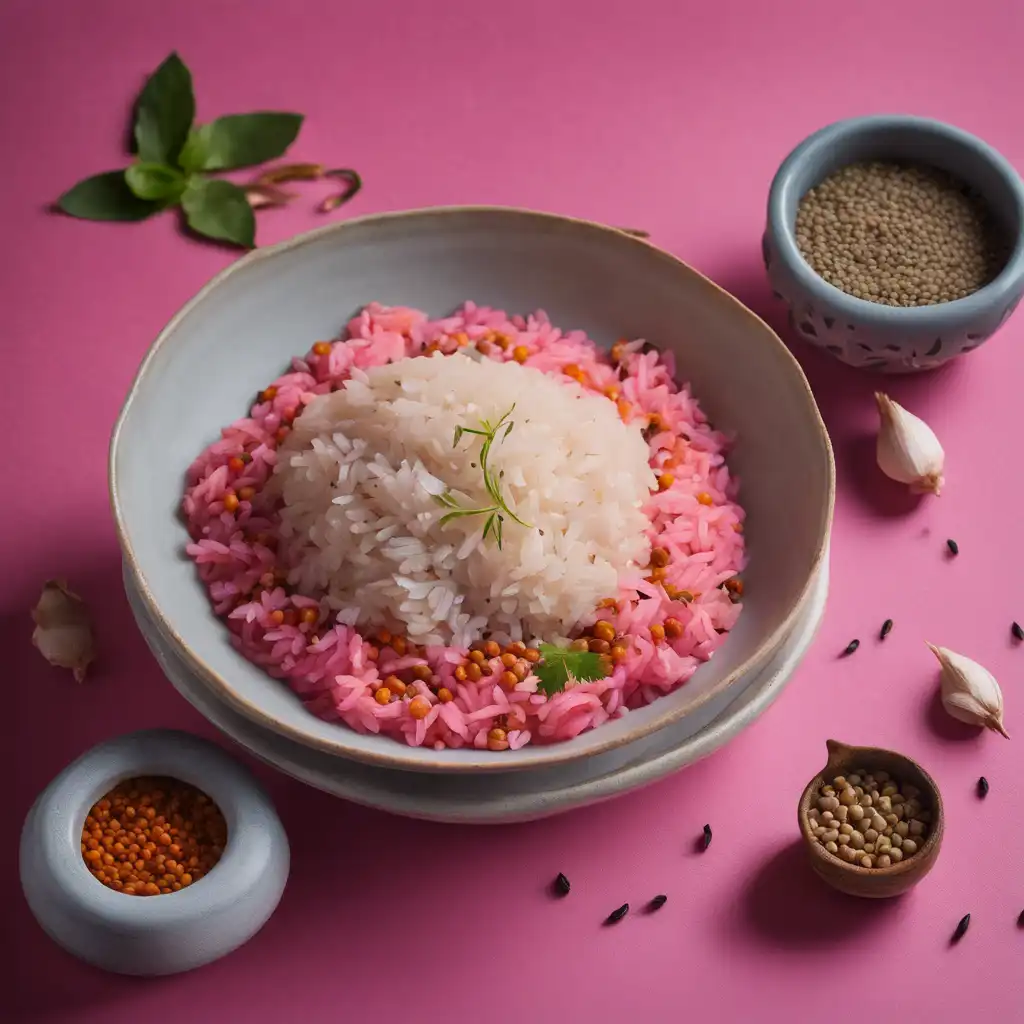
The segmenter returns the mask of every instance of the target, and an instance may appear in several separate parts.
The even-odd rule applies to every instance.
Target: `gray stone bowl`
[[[98,745],[64,769],[39,796],[26,818],[20,842],[20,878],[31,911],[47,934],[73,955],[102,969],[130,975],[163,975],[189,970],[220,958],[250,939],[270,917],[282,894],[288,874],[290,857],[287,837],[269,797],[248,771],[217,747],[185,732],[153,730],[128,734]],[[169,776],[198,787],[216,803],[226,818],[229,840],[220,861],[208,875],[178,892],[144,897],[129,895],[107,888],[90,874],[80,853],[81,826],[94,802],[123,780],[143,775]]]
[[[929,370],[981,345],[1008,319],[1024,292],[1024,185],[1015,169],[995,149],[965,131],[931,119],[901,115],[878,115],[848,119],[828,126],[809,136],[784,160],[771,185],[763,245],[763,257],[774,295],[788,304],[791,327],[804,339],[851,365],[894,374]],[[959,177],[985,200],[1013,243],[1011,254],[1001,273],[991,283],[970,296],[947,303],[907,308],[890,307],[851,296],[831,285],[813,271],[797,249],[794,227],[798,203],[808,190],[844,165],[869,160],[900,160],[927,164]]]

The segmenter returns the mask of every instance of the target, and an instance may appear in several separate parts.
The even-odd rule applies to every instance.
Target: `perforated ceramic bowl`
[[[628,743],[686,715],[767,662],[786,639],[806,602],[826,548],[833,504],[834,474],[829,440],[805,379],[796,361],[771,330],[740,303],[667,253],[617,230],[543,214],[495,208],[450,208],[371,217],[329,227],[247,256],[222,273],[176,316],[153,345],[136,378],[113,435],[110,468],[112,501],[126,565],[151,618],[203,686],[258,723],[315,749],[388,767],[435,771],[499,771],[557,764]],[[739,436],[730,464],[740,477],[750,559],[743,614],[722,648],[684,687],[659,701],[562,744],[525,746],[513,752],[411,748],[384,737],[363,735],[312,716],[288,689],[234,652],[183,549],[188,536],[177,514],[187,466],[225,425],[241,415],[256,392],[314,339],[334,336],[356,310],[371,300],[420,307],[437,316],[469,300],[514,311],[546,310],[556,325],[585,329],[597,342],[609,345],[621,336],[640,337],[675,352],[680,370],[716,425]]]
[[[850,365],[887,373],[909,373],[931,369],[980,346],[1011,316],[1024,292],[1024,186],[1016,170],[1001,154],[980,139],[956,127],[930,119],[905,115],[875,115],[844,120],[819,130],[800,143],[785,160],[773,180],[768,201],[767,225],[763,240],[763,257],[775,295],[788,304],[791,327],[805,340]],[[955,301],[916,307],[892,307],[851,296],[822,279],[805,261],[796,244],[794,227],[798,205],[805,194],[835,171],[854,162],[888,160],[922,163],[954,174],[986,202],[1012,242],[1012,252],[997,278],[973,294]]]

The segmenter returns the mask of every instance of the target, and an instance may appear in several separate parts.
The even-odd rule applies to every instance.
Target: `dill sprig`
[[[483,532],[483,539],[493,536],[498,548],[502,549],[504,516],[507,516],[524,527],[531,528],[510,509],[501,491],[500,472],[496,478],[488,461],[492,448],[501,430],[501,441],[508,437],[515,424],[509,418],[516,407],[514,403],[493,426],[488,419],[481,420],[479,428],[457,426],[454,433],[453,448],[457,446],[465,434],[483,437],[479,459],[485,488],[493,503],[485,507],[474,508],[462,506],[449,488],[436,498],[437,502],[450,510],[439,521],[442,526],[448,522],[463,516],[488,515]]]

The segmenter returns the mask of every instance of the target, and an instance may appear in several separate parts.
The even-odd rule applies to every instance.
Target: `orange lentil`
[[[239,489],[238,494],[238,499],[245,501],[251,501],[255,494],[256,493],[254,488],[250,486],[246,486]]]
[[[593,653],[602,654],[606,654],[610,653],[611,647],[610,643],[606,640],[600,639],[591,639],[589,642],[589,651]]]
[[[495,332],[494,337],[494,343],[500,350],[506,350],[511,343],[511,340],[505,335],[499,332]]]
[[[432,671],[428,665],[424,664],[419,664],[411,667],[411,672],[414,678],[418,680],[425,681],[429,680],[432,676]]]
[[[464,682],[468,679],[467,667],[463,665],[457,665],[454,671],[454,674],[457,681]]]
[[[331,353],[332,347],[329,342],[320,341],[313,345],[313,353],[318,356],[326,356]]]
[[[682,635],[684,630],[682,624],[678,619],[670,617],[665,620],[664,627],[665,636],[671,639],[675,639]]]
[[[603,609],[618,609],[618,602],[613,598],[605,598],[599,603],[598,608]]]
[[[713,504],[713,497],[707,492],[699,492],[696,496],[698,503],[705,506],[709,506]]]
[[[564,375],[581,382],[584,375],[580,367],[576,364],[567,364],[562,367],[562,371]]]
[[[284,623],[285,617],[284,610],[278,609],[271,612],[269,617],[275,624],[280,625]]]
[[[620,390],[617,386],[611,385],[603,388],[603,394],[612,401],[618,401],[622,392]]]
[[[500,660],[503,666],[507,669],[511,669],[517,662],[517,656],[509,651],[502,654]]]
[[[454,695],[451,690],[445,687],[441,687],[437,693],[438,699],[443,703],[451,702],[454,698]]]
[[[657,547],[652,549],[650,559],[651,566],[657,568],[664,568],[669,564],[670,558],[670,554],[666,548]]]
[[[300,611],[300,619],[302,623],[309,625],[315,625],[319,618],[319,611],[317,607],[307,606]]]
[[[270,386],[262,391],[260,395],[260,400],[263,402],[269,402],[273,401],[277,394],[277,388],[274,386]]]
[[[663,473],[658,476],[657,481],[659,491],[664,491],[670,488],[674,482],[674,476],[670,473]]]
[[[227,827],[223,815],[207,796],[188,784],[169,778],[139,778],[121,783],[94,805],[82,829],[83,860],[100,883],[129,895],[141,896],[173,891],[200,879],[216,865],[227,841]],[[167,882],[162,886],[155,881],[162,875]],[[187,861],[191,869],[186,875],[183,864]],[[166,850],[169,855],[155,853],[158,848]]]
[[[388,704],[392,696],[391,691],[387,686],[381,686],[374,692],[374,698],[378,704],[384,705]]]
[[[392,635],[387,629],[383,629],[377,632],[376,638],[381,645],[388,645],[392,639]]]
[[[539,650],[532,648],[527,648],[524,653],[523,656],[527,662],[534,664],[538,662],[541,656]]]
[[[495,742],[504,742],[507,738],[507,734],[505,730],[500,728],[495,727],[490,730],[488,734],[488,739]]]
[[[491,343],[484,339],[482,339],[477,341],[475,346],[478,352],[479,352],[483,355],[488,355],[491,350]]]
[[[521,641],[512,641],[507,647],[507,651],[519,657],[522,657],[526,650],[526,645]]]
[[[236,511],[239,507],[239,500],[234,491],[228,490],[223,497],[223,506],[225,511],[232,513]]]
[[[613,362],[618,363],[626,356],[627,342],[625,339],[620,339],[611,347],[610,355]]]
[[[493,658],[498,657],[501,653],[500,645],[496,641],[491,640],[484,642],[483,651],[487,658]]]
[[[422,695],[418,695],[409,702],[409,711],[412,717],[416,719],[423,719],[429,714],[431,707],[429,700]]]
[[[744,588],[742,580],[737,577],[733,577],[727,580],[726,580],[724,585],[726,590],[737,597],[742,596]]]
[[[366,652],[366,656],[369,661],[373,662],[377,661],[379,654],[378,648],[373,645],[367,645]]]
[[[517,363],[522,364],[526,362],[530,354],[528,348],[525,346],[520,345],[513,348],[512,357]]]
[[[481,665],[475,662],[470,662],[466,667],[466,672],[467,680],[471,682],[479,682],[483,675]]]
[[[742,533],[744,528],[742,523],[734,523],[732,527],[734,531],[738,533]]]
[[[628,654],[628,650],[626,646],[619,644],[611,647],[610,654],[612,661],[615,663],[622,661]]]
[[[405,638],[400,636],[396,636],[391,639],[390,645],[393,651],[400,657],[404,656],[407,652],[407,642]]]
[[[664,626],[658,623],[653,623],[649,628],[651,638],[655,644],[659,644],[665,639],[666,633]]]
[[[501,686],[506,689],[510,690],[517,686],[520,681],[514,672],[510,670],[506,670],[502,672],[499,681]]]
[[[278,443],[282,443],[287,437],[289,433],[289,428],[286,426],[282,426],[275,432],[275,438]]]
[[[611,623],[604,620],[599,620],[592,628],[591,632],[596,639],[608,641],[609,643],[615,639],[616,632],[614,627]]]
[[[486,659],[485,653],[482,650],[476,649],[469,652],[469,660],[479,665],[483,664]]]
[[[393,694],[399,697],[404,697],[408,688],[405,682],[395,676],[390,676],[384,681]]]
[[[616,404],[619,415],[624,421],[628,421],[632,411],[632,407],[630,403],[623,399],[619,399]]]
[[[243,471],[245,464],[240,457],[233,457],[228,460],[228,466],[232,471],[237,472]]]

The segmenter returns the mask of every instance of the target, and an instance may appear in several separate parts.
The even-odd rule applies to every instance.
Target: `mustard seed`
[[[798,248],[813,270],[835,287],[858,298],[885,305],[908,307],[943,303],[968,296],[995,279],[1009,255],[1008,238],[987,207],[962,181],[936,168],[916,164],[875,161],[848,165],[832,173],[805,195],[798,204],[795,233]]]

